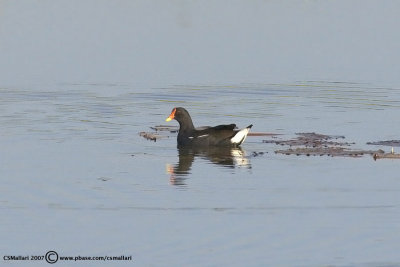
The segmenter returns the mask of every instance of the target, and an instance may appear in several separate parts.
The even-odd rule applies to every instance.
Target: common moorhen
[[[177,120],[180,125],[180,127],[177,139],[178,145],[179,147],[188,146],[231,146],[236,147],[241,145],[244,141],[252,125],[240,130],[236,130],[236,124],[223,125],[219,125],[214,127],[209,127],[195,128],[193,124],[192,120],[187,110],[181,107],[175,107],[166,121],[170,121],[173,119]]]

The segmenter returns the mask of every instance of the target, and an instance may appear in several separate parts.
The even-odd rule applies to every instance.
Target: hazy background
[[[400,39],[398,12],[400,1],[260,1],[192,1],[174,0],[168,1],[76,0],[2,1],[0,5],[0,84],[62,82],[124,82],[169,84],[174,83],[221,83],[310,80],[370,81],[384,83],[395,83],[399,81]]]

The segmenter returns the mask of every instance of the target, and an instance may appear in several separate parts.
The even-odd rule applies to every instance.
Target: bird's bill
[[[166,120],[167,122],[172,120],[173,118],[174,120],[176,109],[174,108],[171,113],[170,115]]]

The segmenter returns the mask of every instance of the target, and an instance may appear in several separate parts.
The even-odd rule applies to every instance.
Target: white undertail
[[[232,137],[230,141],[234,144],[239,145],[244,142],[252,126],[253,125],[249,125],[249,126],[245,128],[240,130]]]

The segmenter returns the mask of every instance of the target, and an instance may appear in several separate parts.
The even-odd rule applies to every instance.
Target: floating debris
[[[101,177],[97,178],[97,179],[104,182],[107,181],[111,180],[111,178],[107,177]]]
[[[297,138],[286,140],[264,140],[263,143],[273,143],[279,145],[287,145],[291,147],[295,147],[297,148],[292,148],[280,150],[276,150],[275,153],[278,154],[304,156],[325,156],[338,157],[336,156],[345,157],[361,157],[365,155],[380,155],[384,154],[384,150],[373,150],[351,149],[348,147],[356,143],[344,142],[335,141],[338,139],[345,139],[345,137],[340,135],[326,135],[313,132],[309,133],[295,133],[299,136]]]
[[[274,153],[281,154],[290,155],[294,155],[301,156],[299,155],[312,156],[325,156],[323,155],[334,157],[338,156],[345,157],[360,157],[366,154],[373,155],[373,156],[378,155],[384,154],[384,150],[353,150],[342,147],[320,147],[316,148],[300,148],[292,149],[292,148],[285,150],[278,150]]]
[[[325,146],[323,147],[334,146],[349,146],[355,143],[341,142],[333,141],[329,141],[327,140],[336,139],[344,139],[345,137],[343,136],[318,134],[313,132],[311,133],[297,133],[295,134],[300,136],[296,138],[288,140],[263,140],[263,143],[273,143],[279,145],[299,146],[314,147],[320,147]]]
[[[396,154],[392,152],[393,153],[377,153],[373,155],[374,160],[381,159],[400,159],[400,154]]]
[[[309,139],[321,140],[338,139],[345,139],[345,136],[337,135],[330,135],[318,134],[314,132],[310,132],[312,133],[296,133],[296,135],[302,136]]]
[[[261,156],[268,153],[269,152],[258,152],[254,151],[251,153],[251,157],[254,157]]]
[[[178,126],[162,125],[157,125],[159,126],[149,127],[153,130],[158,131],[156,132],[161,131],[167,131],[171,133],[175,133],[179,131],[179,130]]]
[[[271,133],[261,132],[249,132],[247,136],[268,136],[275,137],[273,136],[283,135],[281,134]]]
[[[175,133],[179,131],[179,127],[178,126],[164,125],[156,125],[158,126],[149,127],[153,130],[157,132],[166,132]],[[273,133],[261,132],[251,132],[247,135],[250,136],[277,136],[282,134]],[[208,126],[199,126],[201,127],[196,127],[197,130],[202,130],[210,127]]]
[[[367,142],[367,145],[376,145],[387,146],[396,147],[400,147],[400,140],[390,140],[386,141],[382,141],[372,142]]]
[[[366,143],[369,145],[373,145],[392,146],[392,153],[385,153],[382,149],[375,150],[350,149],[349,146],[354,145],[354,142],[350,142],[336,141],[339,139],[345,139],[345,136],[339,135],[331,135],[319,134],[314,132],[304,133],[295,133],[299,137],[287,140],[277,140],[276,137],[282,134],[256,132],[252,132],[247,136],[269,136],[274,139],[268,140],[263,140],[262,143],[271,143],[284,146],[285,145],[297,148],[292,148],[274,151],[278,154],[304,156],[320,156],[343,157],[350,157],[357,158],[366,155],[372,155],[375,160],[380,159],[400,159],[400,154],[394,153],[393,147],[400,147],[400,140],[395,140],[371,142]],[[160,125],[159,126],[149,127],[156,132],[140,132],[139,135],[147,139],[155,142],[159,139],[169,137],[167,133],[175,133],[179,131],[178,126]],[[252,152],[250,157],[257,157],[268,153],[269,152]],[[202,128],[207,128],[207,126],[203,126]]]
[[[159,139],[167,136],[163,136],[156,133],[144,132],[140,132],[139,135],[147,139],[148,140],[150,140],[156,142],[158,138]]]
[[[158,139],[165,138],[169,137],[168,133],[175,133],[179,131],[179,129],[177,126],[163,125],[156,125],[158,126],[150,127],[154,132],[140,132],[139,135],[149,140],[156,142]]]

